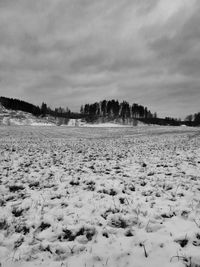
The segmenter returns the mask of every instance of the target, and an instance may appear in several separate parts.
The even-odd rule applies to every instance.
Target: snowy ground
[[[30,267],[34,266],[63,267],[159,267],[178,266],[200,267],[200,133],[199,129],[180,127],[93,128],[41,127],[0,127],[0,267]]]

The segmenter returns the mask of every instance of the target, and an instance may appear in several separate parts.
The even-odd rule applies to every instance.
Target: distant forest
[[[190,126],[200,126],[200,112],[198,113],[196,113],[192,115],[188,115],[185,119],[187,125]]]
[[[4,97],[0,97],[0,103],[7,109],[18,110],[26,112],[31,113],[36,116],[43,116],[50,115],[56,117],[62,117],[67,118],[75,116],[67,107],[65,109],[60,107],[59,108],[55,108],[54,110],[49,107],[48,107],[46,103],[42,103],[40,107],[21,100],[10,98]]]
[[[168,125],[172,125],[176,126],[184,124],[190,126],[200,126],[200,112],[193,115],[187,116],[183,122],[179,119],[167,117],[165,118],[158,118],[156,112],[152,113],[148,108],[141,105],[135,103],[131,105],[126,101],[119,102],[118,100],[104,100],[100,102],[96,102],[92,104],[88,104],[82,105],[80,109],[80,113],[72,113],[68,107],[64,108],[60,107],[53,109],[47,106],[47,104],[43,102],[40,106],[36,106],[30,103],[17,99],[10,98],[4,97],[0,97],[0,102],[6,109],[19,110],[31,113],[36,116],[40,116],[42,117],[47,116],[51,116],[72,119],[72,118],[76,119],[81,118],[85,119],[87,121],[94,121],[99,118],[118,119],[118,118],[123,120],[130,119],[136,119],[145,123],[149,124]]]
[[[31,113],[37,116],[40,115],[41,115],[41,109],[39,107],[32,104],[28,103],[27,102],[16,99],[4,97],[0,97],[0,102],[6,109],[19,110]]]
[[[104,100],[100,102],[96,102],[92,104],[86,104],[85,106],[81,106],[80,113],[86,115],[93,117],[93,116],[102,117],[120,118],[124,119],[131,118],[156,118],[157,114],[156,113],[152,114],[150,110],[149,110],[145,107],[141,105],[135,104],[130,105],[128,102],[124,101],[120,103],[119,102],[118,100],[112,100],[106,101],[108,100]]]
[[[112,119],[121,118],[122,120],[131,119],[136,119],[143,122],[148,124],[171,125],[178,126],[182,123],[180,119],[178,119],[167,117],[163,119],[157,117],[157,113],[152,113],[148,108],[138,104],[134,103],[131,105],[126,101],[119,102],[118,100],[104,100],[100,102],[96,102],[92,104],[86,104],[83,106],[81,106],[80,113],[89,121],[93,121],[101,117],[101,118],[105,118]]]

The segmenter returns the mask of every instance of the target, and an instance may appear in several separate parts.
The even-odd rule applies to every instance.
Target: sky
[[[160,117],[170,116],[184,118],[186,115],[200,111],[200,0],[33,0],[0,0],[0,96],[18,98],[39,105],[44,101],[52,107],[68,107],[73,111],[79,111],[81,105],[107,99],[127,100],[130,104],[138,103],[148,107],[153,112],[157,112]]]

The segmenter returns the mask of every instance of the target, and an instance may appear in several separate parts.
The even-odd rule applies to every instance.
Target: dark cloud
[[[200,9],[200,3],[196,2],[195,9],[191,16],[186,20],[184,14],[179,14],[182,20],[179,26],[175,27],[177,25],[170,25],[176,28],[169,29],[165,26],[163,32],[149,42],[150,47],[154,52],[158,61],[163,64],[163,68],[165,68],[168,72],[172,74],[177,73],[190,76],[198,76],[199,72],[198,70],[200,66],[200,45],[199,47],[200,39],[200,28],[197,26],[200,25],[200,15],[199,17]],[[172,19],[176,22],[175,17]]]
[[[179,0],[170,1],[162,0],[104,0],[100,1],[92,0],[45,0],[41,1],[17,0],[0,0],[0,90],[2,95],[22,98],[38,104],[45,101],[52,105],[69,105],[71,109],[76,109],[85,102],[100,100],[104,98],[111,98],[126,99],[132,102],[140,102],[150,107],[162,115],[184,116],[189,113],[198,111],[200,95],[199,85],[200,49],[199,43],[200,39],[200,3],[196,0],[187,1]]]

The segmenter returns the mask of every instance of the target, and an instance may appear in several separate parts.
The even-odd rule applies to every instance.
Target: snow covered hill
[[[109,127],[107,128],[126,127],[141,126],[145,126],[149,125],[135,119],[130,118],[125,120],[122,120],[122,118],[115,119],[105,118],[99,118],[96,120],[91,122],[87,122],[83,119],[71,119],[58,117],[56,118],[52,116],[38,117],[30,113],[18,110],[12,110],[6,109],[0,102],[0,125],[14,126],[16,125],[21,126],[19,125],[26,126],[55,126],[82,127],[99,127],[104,128]]]
[[[39,125],[43,126],[47,125],[48,126],[55,125],[55,122],[48,120],[48,118],[40,118],[35,116],[30,113],[25,112],[21,111],[9,110],[4,107],[0,104],[0,125],[26,125],[39,126]]]
[[[122,122],[122,120],[111,120],[99,119],[96,121],[92,123],[88,123],[81,119],[71,119],[59,118],[55,118],[51,116],[41,117],[37,117],[28,112],[12,110],[9,110],[4,107],[3,107],[0,102],[0,125],[15,126],[13,125],[42,126],[53,126],[57,125],[61,126],[80,127],[120,127],[138,125],[144,125],[143,123],[135,121],[130,121]]]

